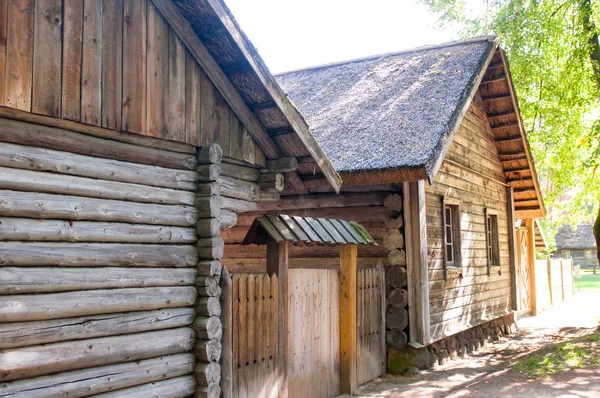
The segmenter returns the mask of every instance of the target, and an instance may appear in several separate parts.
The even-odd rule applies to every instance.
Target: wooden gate
[[[384,274],[383,267],[363,269],[358,270],[357,283],[357,386],[384,374],[386,370],[385,361],[385,336],[384,319],[382,312],[384,296],[383,283]]]
[[[288,308],[289,313],[288,322],[288,392],[290,398],[298,397],[325,398],[336,396],[340,394],[340,353],[339,346],[340,342],[339,321],[339,271],[334,269],[289,269]]]
[[[531,284],[530,277],[530,266],[528,258],[528,241],[527,230],[517,229],[517,281],[518,303],[518,311],[531,309],[531,298],[530,289]]]
[[[249,275],[245,274],[234,274],[232,280],[232,309],[233,393],[234,397],[278,397],[279,382],[276,377],[278,329],[277,323],[278,305],[278,278],[276,274],[271,277],[266,274]]]

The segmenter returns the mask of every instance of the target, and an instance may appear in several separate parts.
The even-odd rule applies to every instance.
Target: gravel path
[[[600,317],[600,294],[588,293],[578,293],[572,302],[566,303],[533,317],[527,317],[519,319],[520,332],[509,338],[501,338],[499,342],[487,345],[472,356],[451,361],[430,371],[424,371],[412,378],[392,376],[375,380],[360,387],[355,396],[364,397],[482,397],[491,398],[520,397],[600,397],[600,370],[587,369],[578,369],[552,375],[549,379],[529,379],[511,367],[519,360],[534,354],[542,354],[552,351],[555,344],[569,338],[585,333],[598,325]]]

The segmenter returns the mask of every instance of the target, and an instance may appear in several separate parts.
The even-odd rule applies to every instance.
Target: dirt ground
[[[418,375],[411,378],[398,376],[393,376],[377,379],[360,387],[355,396],[364,397],[483,397],[490,398],[503,397],[600,397],[600,369],[592,367],[564,371],[545,377],[530,378],[514,368],[515,364],[526,359],[554,351],[557,344],[568,341],[577,336],[587,333],[598,325],[600,316],[600,293],[577,293],[574,300],[544,312],[535,317],[522,317],[518,322],[520,329],[518,333],[493,344],[488,344],[472,356],[450,361],[429,371],[423,371]]]

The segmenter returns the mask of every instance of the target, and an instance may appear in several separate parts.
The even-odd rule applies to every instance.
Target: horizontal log
[[[198,275],[203,276],[220,276],[222,271],[222,264],[217,260],[201,260],[197,265]]]
[[[221,175],[223,176],[237,178],[241,180],[253,182],[258,182],[260,175],[260,169],[256,168],[228,163],[221,163]]]
[[[210,386],[204,387],[198,387],[196,390],[195,398],[217,398],[221,397],[221,393],[222,393],[221,387],[217,384],[211,384]]]
[[[200,182],[214,182],[218,180],[221,172],[221,166],[216,164],[210,164],[206,165],[202,165],[197,168],[198,177]]]
[[[403,308],[408,305],[408,294],[407,290],[399,288],[393,288],[388,295],[386,300],[387,304],[394,307]]]
[[[137,386],[96,395],[97,398],[118,398],[122,397],[135,398],[146,398],[150,396],[159,397],[182,398],[190,396],[196,392],[197,384],[193,376],[188,375],[144,384]]]
[[[195,287],[152,287],[150,288],[132,288],[101,290],[92,290],[72,292],[31,295],[16,295],[0,296],[0,322],[20,322],[83,316],[88,315],[161,309],[191,306],[195,304],[197,293]]]
[[[65,266],[69,267],[88,266],[175,267],[192,267],[196,265],[198,256],[196,247],[190,246],[152,245],[130,244],[54,243],[20,242],[0,242],[0,265],[5,266]]]
[[[221,195],[232,198],[250,201],[257,201],[260,195],[260,184],[229,177],[221,177],[218,181],[221,187]]]
[[[198,163],[194,155],[189,154],[173,152],[105,139],[90,136],[57,128],[0,118],[0,141],[29,146],[46,148],[103,158],[113,159],[164,167],[176,169],[195,170]],[[160,145],[164,147],[170,145],[168,141],[160,140]],[[134,135],[140,138],[145,138],[138,135]],[[75,122],[74,127],[79,126]]]
[[[190,374],[193,370],[195,361],[192,354],[185,353],[164,356],[156,358],[77,370],[5,383],[0,385],[0,397],[27,398],[64,397],[83,397],[120,389],[144,383]]]
[[[18,268],[14,267],[0,267],[0,294],[16,294],[57,292],[115,288],[148,287],[189,286],[194,284],[198,272],[193,268],[179,268],[175,269],[159,268],[129,268],[113,267],[75,268],[35,267]]]
[[[221,147],[217,144],[213,143],[209,143],[203,145],[198,151],[197,160],[198,158],[198,164],[202,165],[211,164],[217,164],[221,163],[223,156],[223,151]]]
[[[221,368],[219,364],[215,362],[211,362],[209,363],[198,363],[194,369],[194,373],[198,382],[199,386],[209,386],[213,384],[219,385],[221,378]]]
[[[390,229],[398,229],[402,228],[403,224],[403,219],[402,214],[398,216],[391,217],[386,217],[384,221],[386,227]]]
[[[273,173],[269,174],[264,174],[260,176],[259,183],[260,189],[265,192],[275,193],[284,191],[285,186],[285,182],[284,175],[280,173]]]
[[[399,350],[405,348],[408,343],[408,339],[405,333],[399,330],[386,330],[386,342],[389,347]]]
[[[210,340],[214,339],[221,340],[223,331],[222,328],[222,324],[219,317],[197,317],[192,326],[196,332],[198,339]]]
[[[406,309],[402,308],[393,307],[389,307],[386,313],[386,324],[389,329],[403,331],[408,325],[408,313]]]
[[[407,283],[407,272],[404,266],[399,265],[397,266],[393,266],[387,269],[385,279],[388,284],[396,288],[403,288]]]
[[[222,343],[218,340],[214,339],[212,340],[197,340],[195,348],[195,353],[198,360],[205,362],[210,362],[214,361],[218,362],[220,360],[222,351]]]
[[[293,172],[298,169],[298,160],[294,157],[289,157],[287,158],[283,158],[271,160],[267,160],[266,165],[261,171],[263,173],[274,173]]]
[[[192,307],[146,311],[93,315],[81,317],[39,321],[0,323],[0,349],[11,348],[66,341],[125,334],[137,333],[146,331],[168,329],[191,325],[195,318],[195,312]],[[2,388],[0,384],[0,397]]]
[[[397,229],[390,229],[386,231],[383,237],[383,244],[385,248],[391,251],[398,249],[402,249],[404,246],[404,237],[402,233]]]
[[[220,225],[221,230],[225,230],[229,229],[233,227],[237,224],[237,215],[235,212],[228,210],[222,210],[219,217]]]
[[[381,206],[372,206],[366,205],[364,206],[353,206],[350,212],[347,207],[306,208],[300,208],[296,209],[290,208],[281,211],[285,214],[300,216],[310,216],[316,218],[320,217],[325,218],[344,219],[358,222],[362,224],[370,223],[374,224],[378,223],[384,227],[384,221],[386,217],[398,214]],[[256,218],[264,215],[266,211],[252,211],[242,214],[238,214],[238,221],[237,226],[244,227],[250,227]],[[286,201],[288,197],[283,197],[281,201]],[[261,206],[266,206],[266,204],[261,204]]]
[[[402,209],[402,204],[403,200],[401,195],[399,194],[390,194],[385,198],[384,203],[384,207],[388,209],[396,212],[400,212]]]
[[[216,182],[202,182],[204,183],[199,183],[197,186],[197,196],[220,196],[221,192],[220,185]]]
[[[198,217],[205,217],[209,218],[214,217],[219,217],[221,210],[221,201],[220,196],[214,195],[208,195],[204,196],[196,196],[195,206],[197,209]]]
[[[252,212],[257,210],[257,206],[256,202],[249,201],[232,198],[226,197],[221,197],[221,204],[223,209],[231,210],[237,213],[241,213]]]
[[[290,246],[289,251],[290,258],[303,257],[339,257],[339,249],[337,246],[329,245],[318,246],[315,245],[311,246]],[[225,258],[250,258],[265,257],[266,249],[264,246],[249,245],[225,244]],[[381,257],[385,258],[389,253],[383,246],[361,245],[358,248],[358,257]]]
[[[388,260],[391,265],[395,265],[404,266],[406,265],[406,254],[404,250],[394,250],[388,254]]]
[[[221,226],[220,222],[218,218],[200,218],[197,223],[196,230],[197,234],[199,238],[208,238],[215,237],[219,235],[221,230]]]
[[[18,191],[48,193],[63,195],[70,195],[97,198],[125,200],[134,202],[179,205],[195,205],[196,193],[166,188],[150,187],[143,185],[93,179],[82,177],[69,176],[52,173],[40,172],[0,167],[0,189]]]
[[[257,209],[264,212],[271,211],[284,211],[292,209],[296,210],[303,209],[314,209],[338,207],[378,206],[382,205],[385,198],[388,195],[387,192],[372,192],[358,193],[354,192],[352,193],[330,194],[319,194],[286,196],[277,201],[267,202],[260,202]]]
[[[79,221],[39,220],[24,218],[6,218],[0,217],[0,240],[5,241],[72,242],[132,243],[168,243],[172,244],[193,243],[197,241],[194,228],[146,225],[137,225],[126,223]]]
[[[152,186],[195,191],[198,180],[198,176],[194,171],[180,170],[123,161],[87,156],[55,150],[4,143],[0,143],[0,166],[37,171],[44,171],[68,175]]]
[[[0,216],[71,220],[107,221],[159,225],[188,226],[195,226],[197,219],[197,211],[194,207],[137,203],[125,201],[99,199],[25,192],[0,190]]]
[[[196,307],[198,315],[205,317],[212,317],[214,316],[219,317],[221,314],[221,307],[220,303],[219,298],[215,297],[200,297],[197,301]]]
[[[181,353],[192,349],[194,342],[194,331],[188,327],[161,331],[155,331],[129,335],[106,337],[34,346],[3,350],[0,354],[0,362],[3,366],[0,375],[0,381],[7,381],[27,378],[71,370],[138,360]]]

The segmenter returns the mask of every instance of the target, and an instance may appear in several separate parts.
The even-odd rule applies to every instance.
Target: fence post
[[[278,326],[277,365],[278,370],[277,375],[280,383],[278,396],[282,398],[287,398],[288,394],[287,356],[288,346],[288,255],[289,250],[287,241],[277,242],[269,237],[267,241],[267,272],[271,277],[274,273],[278,275]]]
[[[229,398],[233,396],[233,355],[232,332],[233,321],[232,318],[233,305],[232,300],[232,289],[233,287],[232,278],[226,268],[223,268],[221,279],[221,286],[222,292],[221,296],[222,302],[222,313],[223,335],[222,345],[221,368],[222,372],[221,381],[221,390],[223,398]]]
[[[351,395],[356,390],[357,384],[356,362],[357,340],[357,301],[356,297],[357,281],[357,245],[351,244],[340,246],[340,284],[339,288],[340,330],[340,385],[341,393]]]
[[[553,294],[552,275],[552,261],[549,259],[547,259],[547,267],[548,281],[549,289],[550,303],[550,307],[553,307]]]
[[[526,219],[528,250],[528,259],[530,274],[531,306],[531,315],[533,316],[537,314],[537,289],[536,284],[535,261],[535,241],[534,220],[535,219],[531,218]]]

